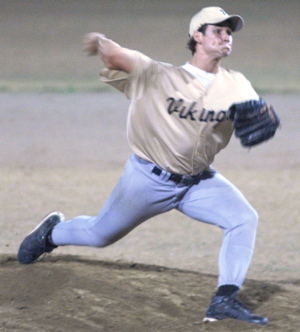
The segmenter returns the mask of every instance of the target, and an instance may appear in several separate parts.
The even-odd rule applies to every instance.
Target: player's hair
[[[187,45],[187,47],[192,53],[193,56],[196,51],[196,45],[197,43],[193,37],[191,37],[188,42]],[[205,35],[208,24],[205,24],[201,26],[197,31],[201,32],[204,36]]]

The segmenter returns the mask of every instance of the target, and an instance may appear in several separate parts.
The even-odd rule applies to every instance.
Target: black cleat
[[[58,247],[49,243],[48,236],[51,232],[55,225],[64,220],[63,214],[59,212],[52,212],[45,216],[45,217],[41,222],[32,232],[27,235],[21,244],[18,253],[18,261],[22,264],[29,264],[34,262],[40,256],[45,253],[50,253],[54,249]]]
[[[263,325],[267,325],[269,321],[266,317],[259,316],[254,314],[247,308],[243,304],[238,301],[234,295],[232,296],[217,296],[213,297],[211,305],[207,308],[206,316],[203,321],[206,322],[212,322],[229,318],[235,319],[257,324]]]

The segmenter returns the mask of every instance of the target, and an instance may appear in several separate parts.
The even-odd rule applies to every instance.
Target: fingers
[[[101,39],[105,38],[105,36],[103,34],[95,32],[93,32],[88,34],[84,37],[83,43],[84,45],[84,52],[89,56],[94,56],[98,54]]]

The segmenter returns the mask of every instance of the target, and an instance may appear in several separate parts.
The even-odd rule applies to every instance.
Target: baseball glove
[[[269,105],[262,99],[258,100],[251,100],[246,102],[234,104],[229,108],[229,118],[233,121],[233,125],[235,130],[235,135],[240,138],[241,144],[245,147],[251,147],[258,144],[268,140],[274,136],[276,131],[280,124],[280,120],[273,107]]]

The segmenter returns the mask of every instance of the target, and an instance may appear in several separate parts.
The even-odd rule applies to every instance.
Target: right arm
[[[103,34],[94,32],[87,35],[84,40],[84,50],[91,56],[99,54],[103,62],[108,69],[113,70],[118,70],[123,71],[127,73],[131,73],[134,67],[134,51],[120,46],[120,45],[109,39]]]

